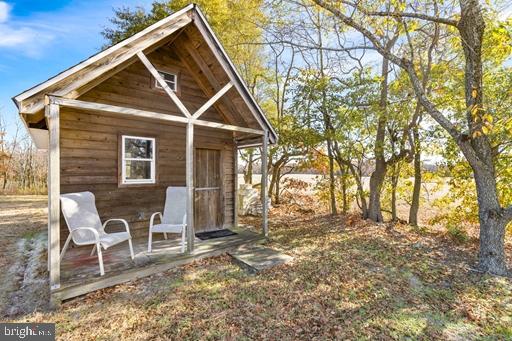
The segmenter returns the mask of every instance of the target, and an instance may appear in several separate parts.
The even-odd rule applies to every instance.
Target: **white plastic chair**
[[[185,252],[186,222],[187,218],[186,211],[187,194],[186,187],[168,187],[166,191],[166,198],[163,216],[161,212],[157,212],[151,215],[150,221],[148,245],[148,252],[152,252],[152,233],[164,233],[164,238],[167,239],[167,233],[181,233],[181,253]],[[154,220],[156,216],[160,216],[160,224],[154,224]]]
[[[101,277],[104,275],[104,268],[101,248],[102,246],[105,250],[124,241],[128,241],[130,250],[131,258],[134,259],[134,255],[129,227],[127,221],[123,219],[109,219],[102,224],[95,204],[95,197],[93,193],[89,192],[62,194],[60,198],[62,212],[70,233],[65,243],[61,253],[60,258],[62,260],[71,240],[77,245],[94,245],[91,255],[92,256],[97,249]],[[106,225],[113,221],[121,221],[125,226],[127,232],[107,233],[104,230]]]

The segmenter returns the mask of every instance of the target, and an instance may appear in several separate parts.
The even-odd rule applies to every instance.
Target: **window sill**
[[[118,186],[120,188],[129,188],[146,187],[154,187],[158,186],[158,183],[156,182],[152,183],[119,183]]]

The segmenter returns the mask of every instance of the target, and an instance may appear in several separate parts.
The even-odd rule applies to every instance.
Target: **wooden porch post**
[[[263,136],[262,146],[261,165],[261,191],[262,213],[262,226],[265,237],[268,237],[268,207],[267,198],[268,200],[267,191],[267,168],[268,136],[268,132],[269,131],[265,130]]]
[[[48,161],[49,168],[48,177],[48,254],[50,281],[50,289],[53,290],[60,288],[60,144],[59,111],[59,105],[49,102],[45,108],[45,114],[47,118],[49,130],[49,138]]]
[[[192,122],[188,122],[186,130],[186,175],[187,197],[187,250],[190,254],[194,249],[194,240],[195,236],[194,229],[194,126]]]
[[[233,149],[234,177],[233,181],[234,185],[234,194],[233,192],[234,197],[233,206],[234,206],[233,211],[234,216],[233,217],[233,221],[234,227],[238,227],[238,199],[239,201],[238,194],[238,147],[235,140],[234,140],[233,147],[234,145]]]

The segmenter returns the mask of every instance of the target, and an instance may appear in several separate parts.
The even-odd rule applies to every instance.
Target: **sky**
[[[16,129],[16,124],[19,120],[16,107],[10,98],[72,66],[98,52],[105,41],[100,33],[104,27],[109,26],[109,18],[113,16],[113,9],[121,7],[142,7],[148,9],[154,0],[0,0],[0,118],[7,126],[8,138],[12,136]],[[505,18],[512,14],[512,5],[503,6],[500,17]],[[375,62],[381,59],[375,51],[368,51],[366,59]]]
[[[113,9],[125,6],[132,8],[139,6],[145,8],[149,8],[152,0],[24,0],[0,1],[0,115],[7,127],[8,138],[14,134],[18,117],[16,108],[11,98],[16,95],[98,52],[105,41],[100,33],[104,27],[109,26],[109,18],[113,16]]]

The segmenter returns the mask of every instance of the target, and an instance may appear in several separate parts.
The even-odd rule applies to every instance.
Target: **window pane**
[[[136,180],[151,179],[151,161],[133,161],[127,160],[125,166],[125,176],[126,180]]]
[[[175,74],[160,72],[159,73],[171,89],[171,90],[176,91],[176,76]],[[156,81],[156,86],[160,88],[161,88],[160,84]]]
[[[153,155],[153,141],[151,140],[142,139],[126,138],[125,141],[125,158],[142,158],[151,159]]]
[[[175,76],[174,74],[164,73],[163,72],[163,77],[166,82],[169,82],[174,83],[175,81]]]

